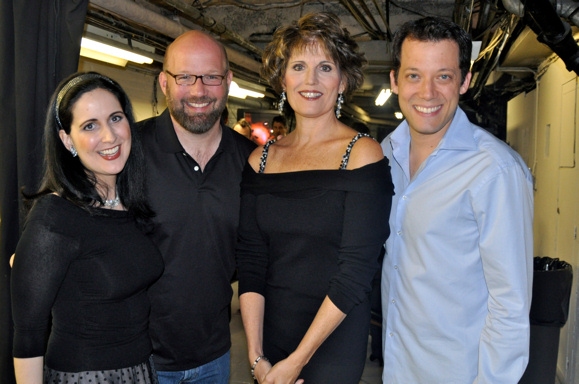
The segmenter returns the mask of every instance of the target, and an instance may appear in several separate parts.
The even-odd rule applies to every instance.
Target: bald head
[[[173,70],[175,65],[179,65],[185,59],[194,59],[197,54],[220,56],[219,60],[222,64],[223,73],[229,71],[229,64],[227,54],[223,45],[212,36],[205,32],[197,30],[190,30],[177,37],[167,48],[164,59],[163,70]]]
[[[193,134],[203,134],[220,129],[220,121],[221,115],[226,106],[229,88],[233,75],[229,68],[227,57],[224,47],[212,36],[204,32],[193,30],[181,35],[170,44],[166,52],[163,70],[159,75],[159,84],[166,97],[167,106],[172,118],[175,128],[182,132],[186,131]],[[192,84],[177,84],[178,79],[183,77],[194,76]],[[213,80],[217,78],[222,81],[216,85],[214,80],[209,84],[205,84],[206,75]]]

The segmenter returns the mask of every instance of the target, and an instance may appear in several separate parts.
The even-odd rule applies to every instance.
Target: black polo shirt
[[[232,296],[231,280],[235,267],[235,248],[239,215],[241,176],[248,157],[255,147],[254,143],[227,127],[222,126],[222,138],[217,150],[202,172],[196,161],[186,153],[179,141],[173,127],[169,112],[165,110],[161,115],[138,123],[142,131],[148,179],[147,183],[149,200],[156,215],[154,219],[155,228],[150,236],[162,253],[165,264],[164,274],[149,290],[152,307],[150,325],[156,370],[187,370],[206,364],[225,354],[231,347],[229,327],[229,307]]]

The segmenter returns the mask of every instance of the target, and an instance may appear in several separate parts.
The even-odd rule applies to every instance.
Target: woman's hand
[[[267,364],[267,371],[263,380],[257,380],[261,384],[304,384],[304,379],[297,379],[303,367],[293,362],[290,357],[279,362],[272,367],[268,361]],[[255,377],[258,377],[257,373]]]
[[[271,363],[267,360],[265,359],[261,359],[255,367],[253,373],[254,371],[254,376],[258,383],[265,383],[265,380],[266,376],[271,369],[272,367]]]

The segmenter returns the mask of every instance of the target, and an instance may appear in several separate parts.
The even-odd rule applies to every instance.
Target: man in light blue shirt
[[[395,191],[390,218],[391,235],[387,242],[382,274],[382,298],[384,326],[384,383],[418,384],[517,383],[527,366],[529,346],[529,312],[532,288],[533,241],[532,237],[533,197],[532,177],[520,156],[503,142],[469,121],[458,105],[460,95],[468,90],[471,77],[469,70],[472,43],[468,34],[455,24],[445,20],[430,17],[406,23],[398,32],[393,43],[394,69],[390,75],[393,92],[398,94],[400,107],[406,120],[382,142],[383,151],[390,161]]]

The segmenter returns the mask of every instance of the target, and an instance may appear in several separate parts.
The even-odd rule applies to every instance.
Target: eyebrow
[[[326,64],[337,65],[334,61],[330,60],[323,60],[319,62],[315,65],[323,64]],[[302,63],[306,63],[306,60],[290,60],[292,61],[288,61],[288,64]]]
[[[444,67],[446,68],[441,68],[436,70],[436,72],[459,72],[460,70],[460,68],[455,68],[457,69],[452,68],[448,68]],[[424,71],[416,67],[409,67],[407,68],[401,68],[402,71],[413,71],[422,72]]]

